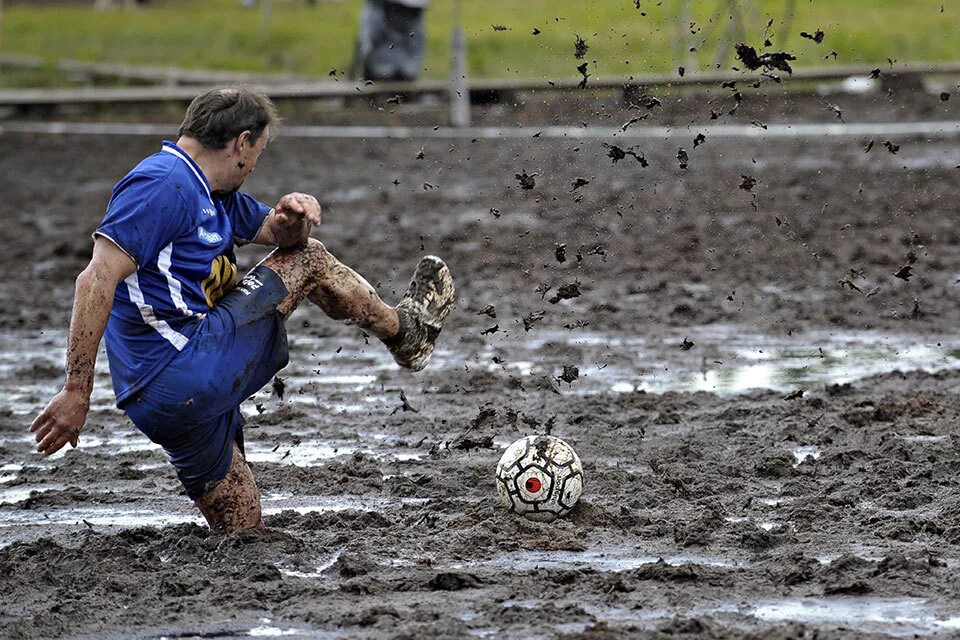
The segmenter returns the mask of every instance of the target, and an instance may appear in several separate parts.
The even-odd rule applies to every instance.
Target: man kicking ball
[[[395,308],[384,303],[370,284],[309,236],[312,227],[321,224],[321,207],[312,195],[288,193],[273,209],[238,191],[278,127],[276,109],[267,97],[242,86],[200,94],[189,106],[176,143],[164,142],[160,151],[142,161],[115,186],[102,223],[95,230],[92,260],[77,278],[68,343],[65,386],[30,425],[42,453],[50,455],[69,443],[75,447],[88,413],[97,351],[104,334],[117,404],[143,433],[164,448],[187,492],[215,532],[237,531],[262,525],[259,492],[243,453],[241,404],[289,362],[284,321],[305,298],[319,306],[331,318],[355,324],[381,338],[400,366],[416,371],[425,367],[441,328],[454,303],[454,286],[448,269],[440,259],[429,255],[419,262],[407,291]],[[278,247],[238,283],[233,247],[250,242]]]

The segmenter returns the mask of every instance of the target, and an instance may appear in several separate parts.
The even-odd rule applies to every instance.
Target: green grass
[[[5,8],[0,25],[0,52],[41,56],[50,61],[60,58],[243,71],[278,71],[325,76],[332,68],[344,70],[350,63],[362,0],[321,1],[314,7],[295,0],[275,0],[269,25],[259,9],[242,9],[238,0],[157,0],[145,9],[98,11],[87,5],[33,6],[18,4]],[[587,40],[591,76],[676,71],[677,64],[678,19],[675,0],[641,0],[642,16],[631,0],[463,0],[463,19],[469,47],[469,71],[473,78],[576,78],[574,50],[575,33]],[[770,31],[774,49],[785,49],[798,56],[797,67],[830,64],[882,64],[888,57],[902,62],[960,60],[960,41],[955,32],[960,22],[960,3],[949,0],[800,0],[789,33],[780,33],[784,16],[784,0],[748,0],[744,40],[759,47],[768,18],[775,19]],[[453,0],[435,0],[427,13],[428,42],[424,77],[439,78],[448,76]],[[692,16],[697,65],[710,68],[728,18],[726,11],[712,23],[718,0],[693,0]],[[800,31],[814,32],[820,27],[827,35],[820,45],[799,37]],[[836,61],[823,59],[832,51],[837,51]],[[506,31],[494,31],[493,25],[505,25]],[[701,43],[712,28],[713,35]]]

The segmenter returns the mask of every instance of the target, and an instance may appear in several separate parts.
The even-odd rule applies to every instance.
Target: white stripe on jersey
[[[152,306],[146,303],[142,292],[140,288],[136,272],[126,278],[124,281],[127,285],[129,296],[132,302],[138,306],[141,316],[145,323],[153,327],[160,335],[166,339],[180,352],[187,344],[188,340],[185,336],[171,328],[166,322],[157,319]]]
[[[168,288],[172,301],[176,308],[182,312],[185,316],[190,316],[194,313],[188,308],[183,299],[181,282],[174,277],[171,272],[173,243],[172,242],[161,250],[158,256],[158,268],[167,280]]]
[[[170,153],[181,159],[191,170],[205,190],[209,199],[212,201],[212,196],[204,178],[200,175],[192,163],[182,154],[177,150],[168,146],[163,146],[161,150],[164,152]]]

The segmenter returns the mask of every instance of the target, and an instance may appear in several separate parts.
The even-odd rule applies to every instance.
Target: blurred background
[[[450,76],[454,25],[461,24],[467,44],[466,71],[471,79],[518,78],[557,79],[578,77],[573,55],[577,35],[585,41],[591,77],[676,72],[681,65],[689,72],[727,66],[733,62],[732,43],[743,40],[759,48],[767,38],[774,50],[788,50],[798,56],[797,68],[847,64],[879,65],[960,60],[960,39],[955,37],[960,9],[955,0],[604,0],[596,2],[545,0],[435,0],[428,4],[411,0],[367,0],[366,5],[393,6],[393,19],[407,10],[405,27],[418,22],[408,14],[423,12],[413,40],[423,36],[422,79],[438,79]],[[365,0],[73,0],[0,0],[0,87],[52,86],[89,82],[93,72],[62,66],[65,61],[91,62],[294,75],[320,79],[345,76],[354,64]],[[131,77],[99,77],[96,81],[137,82]],[[820,43],[799,33],[815,36],[818,30],[824,34]]]

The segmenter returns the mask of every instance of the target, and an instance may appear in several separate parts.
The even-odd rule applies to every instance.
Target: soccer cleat
[[[443,322],[454,306],[455,290],[452,277],[445,263],[437,256],[426,256],[420,260],[407,290],[397,307],[400,328],[396,336],[384,342],[400,366],[415,371],[422,371],[433,351]]]

